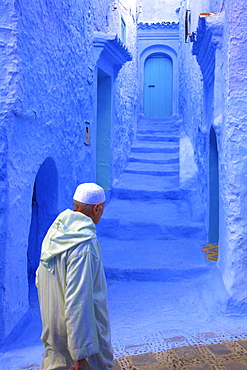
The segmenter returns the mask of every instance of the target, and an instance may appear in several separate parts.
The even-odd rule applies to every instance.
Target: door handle
[[[149,87],[155,87],[155,85],[149,85]]]

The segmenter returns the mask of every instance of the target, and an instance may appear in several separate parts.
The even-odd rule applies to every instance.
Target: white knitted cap
[[[74,194],[73,199],[79,202],[92,205],[99,204],[105,202],[105,193],[103,189],[98,185],[94,183],[83,183],[78,186]]]

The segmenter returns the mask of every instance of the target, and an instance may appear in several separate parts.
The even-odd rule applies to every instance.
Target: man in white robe
[[[74,195],[74,211],[67,209],[58,216],[49,229],[43,241],[40,262],[37,272],[36,283],[38,290],[42,322],[42,334],[41,339],[44,343],[45,349],[41,370],[107,370],[112,368],[113,363],[107,302],[107,287],[101,259],[101,253],[99,244],[97,240],[95,224],[99,222],[103,212],[105,200],[105,194],[102,188],[93,183],[86,183],[78,186]]]

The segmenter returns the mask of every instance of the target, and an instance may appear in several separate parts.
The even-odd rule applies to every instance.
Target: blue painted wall
[[[36,180],[36,195],[45,207],[40,207],[44,212],[40,219],[46,228],[50,214],[46,213],[48,208],[52,209],[52,215],[72,205],[72,196],[76,185],[83,181],[96,181],[97,105],[97,89],[98,57],[94,45],[95,32],[112,33],[121,37],[121,15],[126,21],[126,47],[132,54],[133,62],[129,61],[115,77],[112,86],[111,135],[110,160],[110,182],[121,175],[129,152],[136,128],[138,91],[137,84],[136,31],[135,4],[127,0],[116,10],[112,10],[111,1],[102,0],[99,7],[93,0],[82,1],[60,0],[55,2],[3,0],[0,5],[1,70],[1,104],[0,108],[1,130],[1,158],[2,162],[1,183],[1,210],[0,214],[1,234],[0,292],[1,296],[0,317],[0,337],[5,338],[28,310],[28,270],[27,251],[31,254],[31,261],[35,260],[30,240],[35,221],[32,199]],[[44,184],[45,175],[40,177],[44,164],[51,160],[55,171],[47,170],[49,176],[53,176],[52,197],[57,200],[51,203],[48,197],[42,197],[38,189],[40,184]],[[91,137],[90,145],[85,145],[85,122],[89,122]],[[124,46],[119,42],[117,48],[122,56]],[[109,60],[108,67],[113,68]],[[126,62],[123,57],[122,64]],[[131,74],[131,79],[126,78]]]
[[[247,189],[246,184],[246,132],[246,96],[244,84],[246,77],[246,71],[244,67],[247,63],[246,42],[246,2],[241,0],[236,3],[221,1],[206,0],[198,2],[190,1],[191,19],[191,31],[196,31],[195,42],[181,43],[180,54],[180,91],[179,104],[180,112],[183,118],[183,132],[193,146],[194,160],[198,169],[196,186],[204,214],[204,219],[207,226],[209,239],[217,240],[216,229],[212,233],[211,222],[216,225],[216,212],[211,213],[210,192],[210,186],[217,187],[216,172],[210,180],[210,174],[212,167],[212,150],[210,155],[210,146],[212,149],[212,138],[210,132],[212,125],[216,135],[218,154],[219,188],[219,257],[217,265],[221,271],[224,283],[233,301],[243,301],[247,296],[246,263],[247,259],[246,236],[247,232],[246,225],[247,216],[243,201],[245,202]],[[180,9],[181,39],[184,39],[184,25],[185,13],[187,4],[183,2]],[[200,13],[212,13],[207,15],[200,15]]]

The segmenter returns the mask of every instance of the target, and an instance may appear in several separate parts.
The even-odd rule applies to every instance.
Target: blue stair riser
[[[179,176],[179,172],[178,170],[174,171],[158,171],[140,170],[131,170],[127,169],[123,172],[127,173],[140,174],[142,174],[154,176],[164,176],[164,177],[169,176],[176,177],[174,176]],[[177,180],[179,181],[179,177]]]
[[[168,159],[160,160],[144,158],[129,157],[129,162],[144,163],[161,164],[179,164],[179,158],[177,157]]]
[[[147,129],[137,130],[137,135],[148,135],[148,136],[152,135],[152,136],[156,135],[165,137],[170,136],[175,136],[179,137],[179,132],[176,130],[159,130]]]
[[[179,153],[179,147],[175,147],[171,148],[167,147],[163,148],[159,147],[155,148],[145,147],[145,146],[143,147],[132,147],[131,152],[134,153]]]
[[[112,197],[113,197],[124,200],[124,199],[133,200],[141,200],[145,201],[146,200],[167,199],[173,200],[184,199],[184,194],[178,190],[156,191],[151,191],[139,190],[129,189],[117,188],[117,187],[112,189]]]
[[[112,220],[102,219],[100,228],[98,228],[98,236],[105,237],[113,239],[126,240],[133,240],[137,239],[140,240],[174,240],[188,238],[188,243],[190,238],[193,239],[200,239],[205,240],[205,236],[206,237],[204,228],[200,225],[192,226],[194,225],[169,225],[147,224],[132,222],[134,223],[129,223],[121,224],[116,220]]]
[[[174,142],[178,143],[179,142],[179,138],[174,136],[173,137],[161,136],[155,136],[155,132],[153,135],[141,135],[137,134],[136,139],[136,140],[140,142],[141,141],[158,142]]]
[[[209,266],[199,266],[196,268],[190,268],[177,270],[173,269],[139,269],[133,270],[123,269],[123,270],[115,268],[104,267],[106,278],[110,280],[125,281],[130,281],[134,280],[138,281],[163,282],[174,282],[181,281],[185,279],[194,279],[208,272],[210,268]]]
[[[156,117],[142,116],[140,119],[139,123],[140,125],[143,124],[151,123],[152,124],[161,124],[165,126],[166,125],[169,123],[174,123],[174,124],[178,122],[179,118],[178,116],[174,115],[172,116],[160,117]]]

